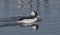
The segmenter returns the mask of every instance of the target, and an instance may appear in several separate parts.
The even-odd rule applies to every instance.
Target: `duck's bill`
[[[39,18],[41,16],[36,16]]]

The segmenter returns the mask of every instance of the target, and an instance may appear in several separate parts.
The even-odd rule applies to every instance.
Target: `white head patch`
[[[31,15],[35,16],[35,12],[33,11],[32,10]]]

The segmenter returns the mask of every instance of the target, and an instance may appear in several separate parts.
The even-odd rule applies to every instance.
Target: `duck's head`
[[[32,27],[33,29],[37,31],[39,27],[37,24],[33,24]]]
[[[31,13],[31,17],[32,16],[36,17],[38,15],[37,12],[38,11],[32,11]]]

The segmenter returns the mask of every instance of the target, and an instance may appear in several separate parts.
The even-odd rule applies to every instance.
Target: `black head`
[[[37,11],[33,11],[35,12],[35,16],[37,16],[37,14],[38,16]]]
[[[32,11],[31,14],[31,16],[35,16],[36,18],[37,14],[38,16],[37,11]]]

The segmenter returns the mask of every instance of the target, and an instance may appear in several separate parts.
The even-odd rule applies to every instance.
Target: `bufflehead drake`
[[[30,15],[31,16],[23,17],[21,18],[16,21],[18,25],[19,24],[22,26],[32,26],[32,28],[33,28],[37,30],[38,29],[38,25],[35,23],[37,20],[37,15],[38,15],[36,11],[32,11]],[[34,28],[34,27],[35,27],[36,28]]]

